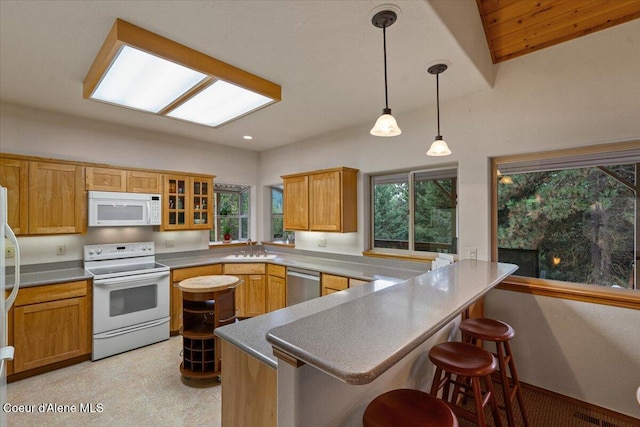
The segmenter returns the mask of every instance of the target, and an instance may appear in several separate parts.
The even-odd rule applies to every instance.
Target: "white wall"
[[[254,186],[254,194],[258,178],[258,156],[256,152],[119,126],[97,121],[9,104],[0,104],[0,151],[4,152],[86,162],[95,162],[128,167],[190,172],[216,175],[215,182],[249,185]],[[82,246],[86,244],[113,242],[155,241],[157,252],[170,252],[208,248],[208,231],[168,232],[157,232],[151,227],[89,229],[86,235],[30,237],[19,238],[23,256],[21,261],[26,264],[76,260],[82,260]],[[55,255],[55,246],[59,244],[66,244],[66,255]],[[169,248],[164,244],[167,239],[173,240],[174,246]],[[255,226],[251,235],[255,236],[257,232]]]
[[[403,135],[393,138],[375,138],[368,133],[373,121],[336,133],[261,153],[261,182],[278,182],[279,175],[336,166],[358,167],[362,174],[459,162],[460,250],[464,256],[467,247],[478,247],[478,259],[490,260],[490,196],[489,157],[640,139],[640,19],[500,64],[493,90],[449,101],[441,105],[441,125],[443,135],[453,152],[452,156],[442,159],[427,158],[425,153],[436,132],[435,108],[396,116]],[[640,410],[628,394],[633,384],[640,385],[638,352],[640,315],[638,311],[584,303],[576,304],[556,299],[525,297],[506,292],[492,298],[487,314],[514,320],[519,339],[513,343],[527,382],[633,416],[640,416]],[[364,199],[359,193],[359,231],[348,238],[327,233],[327,250],[345,253],[356,253],[366,248],[364,228]],[[315,236],[297,232],[296,243],[315,250]],[[578,335],[592,312],[595,316],[583,335]],[[580,336],[593,341],[587,349]],[[359,190],[364,189],[361,175]],[[544,330],[540,329],[540,321],[544,321]]]

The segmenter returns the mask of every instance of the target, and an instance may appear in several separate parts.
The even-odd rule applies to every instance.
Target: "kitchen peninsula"
[[[453,265],[420,275],[399,283],[380,280],[217,329],[216,333],[222,340],[222,426],[265,425],[309,426],[336,425],[361,425],[361,417],[367,404],[376,396],[389,389],[403,387],[427,389],[431,380],[432,368],[426,356],[430,346],[453,337],[461,312],[517,269],[516,265],[481,261],[464,260]]]

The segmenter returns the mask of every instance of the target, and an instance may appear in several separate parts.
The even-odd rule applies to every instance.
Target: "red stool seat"
[[[490,353],[472,344],[460,342],[445,342],[432,347],[429,353],[429,358],[436,367],[431,390],[431,396],[437,396],[442,389],[442,398],[456,415],[475,422],[480,427],[485,427],[484,407],[489,403],[495,426],[502,427],[490,375],[496,371],[497,363],[495,357]],[[460,405],[459,398],[460,392],[473,398],[475,413]],[[483,393],[480,382],[481,378],[484,382],[487,390]],[[453,393],[450,393],[450,388],[453,384]]]
[[[503,322],[497,320],[486,318],[471,318],[463,321],[460,326],[460,330],[465,334],[469,335],[478,339],[500,342],[511,340],[515,336],[515,332],[511,326]]]
[[[525,427],[529,426],[518,377],[509,342],[515,335],[513,328],[506,323],[497,320],[486,318],[469,318],[460,323],[460,329],[463,335],[463,340],[475,345],[478,340],[490,341],[495,342],[496,347],[496,351],[495,355],[497,359],[499,368],[499,376],[503,392],[505,409],[509,426],[515,426],[514,412],[512,403],[514,399],[518,400],[520,411],[523,421]]]
[[[375,398],[367,407],[364,413],[363,420],[364,427],[394,427],[398,426],[451,427],[458,427],[458,422],[452,410],[441,400],[422,391],[410,389],[397,389],[385,393]]]

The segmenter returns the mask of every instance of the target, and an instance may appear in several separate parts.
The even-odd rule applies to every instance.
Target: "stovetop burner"
[[[116,277],[129,276],[155,272],[168,271],[169,267],[155,262],[154,242],[138,242],[136,243],[128,243],[89,245],[84,246],[84,268],[97,279]]]

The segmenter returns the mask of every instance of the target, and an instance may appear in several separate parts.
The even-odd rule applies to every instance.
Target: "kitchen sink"
[[[246,256],[242,254],[237,254],[239,255],[231,254],[233,255],[228,255],[223,258],[226,259],[231,259],[239,261],[245,261],[266,260],[270,260],[276,258],[277,254],[269,254],[253,255],[247,254]]]

